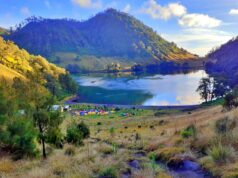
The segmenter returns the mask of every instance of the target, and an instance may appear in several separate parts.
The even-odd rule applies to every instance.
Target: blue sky
[[[156,0],[0,0],[0,26],[7,28],[14,26],[28,17],[33,15],[48,18],[72,18],[80,20],[85,20],[99,12],[111,7],[129,13],[142,21],[147,25],[151,27],[166,39],[170,41],[174,41],[179,46],[188,50],[201,56],[205,55],[211,49],[224,43],[233,37],[238,35],[238,0]]]

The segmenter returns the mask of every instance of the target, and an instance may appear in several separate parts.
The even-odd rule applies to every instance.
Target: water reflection
[[[159,74],[155,74],[135,76],[119,76],[119,77],[104,75],[88,75],[74,76],[75,80],[78,82],[81,87],[79,94],[80,98],[80,102],[96,103],[111,104],[130,104],[155,105],[188,105],[197,104],[201,102],[199,94],[196,91],[199,81],[201,78],[206,76],[206,73],[202,70],[197,71],[185,74],[184,73],[176,74],[163,75]]]

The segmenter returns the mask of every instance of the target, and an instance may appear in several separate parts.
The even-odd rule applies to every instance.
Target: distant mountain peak
[[[167,41],[161,37],[151,28],[147,26],[139,20],[129,14],[110,8],[98,14],[88,20],[82,22],[70,19],[39,19],[32,17],[29,22],[11,34],[6,36],[6,38],[12,40],[21,47],[26,49],[33,54],[39,54],[44,56],[56,63],[65,67],[65,65],[76,65],[86,70],[97,69],[105,69],[108,64],[115,63],[119,63],[124,67],[129,67],[135,63],[145,65],[155,63],[159,63],[162,61],[173,61],[178,62],[191,60],[198,57],[179,47],[175,44]],[[30,23],[31,21],[41,23]]]
[[[118,10],[114,8],[109,8],[105,10],[105,13],[119,13],[119,10]]]

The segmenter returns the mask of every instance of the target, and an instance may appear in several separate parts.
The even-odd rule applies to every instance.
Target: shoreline
[[[202,106],[201,104],[189,105],[170,105],[166,106],[166,105],[155,106],[151,105],[152,106],[142,105],[129,105],[113,104],[109,104],[91,103],[85,103],[73,102],[79,97],[76,97],[64,102],[64,104],[69,105],[83,105],[96,106],[100,107],[104,106],[108,108],[113,108],[130,109],[146,109],[151,110],[168,109],[186,110],[192,110],[200,108]]]

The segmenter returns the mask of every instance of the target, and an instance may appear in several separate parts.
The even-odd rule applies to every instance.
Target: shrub
[[[221,134],[225,134],[230,131],[234,129],[236,125],[236,121],[234,120],[229,119],[226,117],[221,119],[220,119],[216,121],[215,125],[215,129],[216,133]]]
[[[50,128],[47,133],[46,137],[46,141],[49,143],[55,144],[54,145],[58,148],[63,148],[63,134],[62,134],[60,129],[58,128]]]
[[[6,130],[4,130],[1,134],[1,142],[3,142],[6,147],[10,148],[11,152],[15,153],[15,157],[17,154],[17,158],[21,158],[25,155],[30,156],[35,156],[38,152],[36,145],[37,132],[36,131],[33,126],[33,124],[29,121],[25,119],[21,118],[14,118],[13,121],[9,122],[7,125]]]
[[[81,145],[83,140],[84,139],[89,137],[90,133],[88,128],[82,121],[81,123],[77,125],[74,123],[67,129],[67,133],[66,138],[68,143],[71,143],[77,145]]]
[[[157,154],[157,159],[158,159],[165,162],[169,161],[169,160],[178,154],[184,153],[184,149],[180,147],[164,147],[166,148],[162,148]]]
[[[97,124],[98,126],[102,124],[101,122],[97,122]]]
[[[110,168],[106,168],[104,169],[100,172],[98,177],[101,178],[117,178],[116,170],[112,167],[108,167]]]
[[[82,144],[83,136],[81,132],[80,133],[76,125],[72,125],[67,129],[67,133],[66,138],[68,143],[77,144],[75,145],[80,145]]]
[[[216,144],[218,145],[213,145],[210,151],[209,152],[209,156],[211,156],[211,157],[215,163],[225,163],[234,159],[235,157],[235,153],[232,147],[231,146],[227,146],[223,145],[220,143]]]
[[[228,94],[225,96],[224,101],[223,107],[228,110],[230,110],[234,107],[238,107],[237,106],[236,96],[234,94],[230,93],[231,94]]]
[[[79,132],[82,132],[83,138],[88,138],[90,135],[90,131],[87,125],[85,124],[83,123],[85,122],[80,122],[82,123],[78,124],[78,127],[77,125]]]
[[[115,128],[113,127],[112,126],[109,130],[110,135],[113,137],[115,133]]]
[[[211,142],[210,143],[210,138],[205,135],[204,135],[202,136],[201,136],[196,139],[191,140],[190,144],[190,148],[193,150],[194,150],[198,153],[203,155],[207,155],[207,149],[209,149]]]
[[[183,138],[196,137],[196,128],[193,124],[191,125],[186,128],[186,129],[181,132],[181,135]]]

